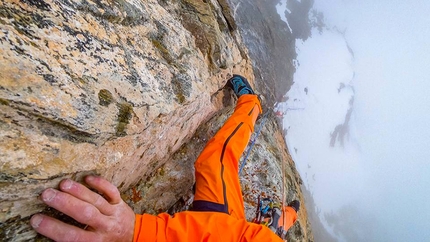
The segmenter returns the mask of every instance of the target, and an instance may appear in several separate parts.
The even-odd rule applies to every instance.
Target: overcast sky
[[[321,218],[332,233],[337,231],[339,239],[348,241],[427,241],[430,237],[430,77],[430,1],[418,0],[409,1],[339,0],[315,0],[315,8],[323,12],[328,29],[321,35],[314,29],[312,38],[303,43],[297,41],[298,65],[293,87],[287,95],[291,98],[280,106],[285,109],[304,108],[296,110],[289,110],[284,120],[284,127],[288,128],[287,143],[307,187],[313,194],[316,204],[321,210]],[[338,126],[345,123],[348,110],[352,110],[343,146],[338,138],[334,146],[330,146],[331,136]]]

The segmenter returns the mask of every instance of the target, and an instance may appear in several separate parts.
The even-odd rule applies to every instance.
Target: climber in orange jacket
[[[172,216],[166,213],[162,213],[156,216],[147,214],[134,214],[130,207],[122,200],[116,187],[104,179],[96,176],[88,176],[84,179],[88,185],[102,193],[103,197],[80,184],[68,179],[64,180],[60,183],[60,191],[50,188],[45,190],[42,194],[42,200],[48,205],[70,216],[79,222],[87,225],[86,229],[81,229],[57,220],[42,214],[37,214],[32,217],[30,223],[37,232],[55,240],[67,241],[189,241],[282,241],[283,233],[296,222],[299,204],[296,200],[279,210],[282,215],[269,227],[259,224],[247,222],[245,218],[243,198],[239,182],[238,171],[238,161],[248,143],[258,116],[262,110],[258,98],[245,78],[235,74],[227,83],[238,97],[237,105],[233,114],[206,146],[195,163],[196,189],[193,205],[191,211],[179,212]]]

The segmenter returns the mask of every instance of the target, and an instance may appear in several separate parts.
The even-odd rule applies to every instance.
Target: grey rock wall
[[[0,170],[0,237],[4,240],[24,241],[37,235],[28,227],[28,219],[32,214],[48,209],[36,198],[44,188],[57,186],[61,179],[69,177],[79,180],[85,174],[92,173],[104,176],[124,191],[142,179],[150,176],[167,162],[170,156],[189,139],[201,123],[222,107],[213,103],[210,97],[224,85],[230,73],[242,73],[252,79],[252,70],[240,37],[229,25],[227,18],[229,9],[221,8],[217,1],[159,1],[82,1],[28,0],[18,1],[9,0],[0,2]]]

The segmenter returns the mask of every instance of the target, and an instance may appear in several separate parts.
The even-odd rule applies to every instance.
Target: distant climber
[[[47,205],[60,211],[86,226],[84,230],[42,214],[35,214],[30,221],[33,228],[39,233],[57,241],[236,241],[283,241],[287,231],[296,221],[300,203],[296,200],[283,207],[272,207],[268,221],[253,223],[245,221],[244,204],[238,176],[238,162],[241,155],[247,146],[257,118],[262,111],[260,103],[252,88],[244,77],[235,74],[226,84],[232,89],[238,98],[235,111],[213,138],[208,142],[195,163],[196,190],[192,210],[177,213],[172,216],[166,213],[162,213],[155,216],[147,214],[135,214],[132,210],[121,198],[118,189],[106,180],[100,177],[92,176],[85,177],[85,182],[92,188],[104,195],[102,196],[81,184],[68,179],[64,180],[60,183],[59,190],[49,188],[43,191],[41,198]]]

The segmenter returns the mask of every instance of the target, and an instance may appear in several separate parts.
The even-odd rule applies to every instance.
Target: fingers
[[[60,188],[61,190],[70,194],[81,200],[89,203],[96,207],[100,212],[106,215],[112,215],[113,211],[113,207],[100,195],[88,189],[88,188],[81,184],[73,181],[69,179],[64,179],[60,184]]]
[[[107,217],[100,213],[100,212],[96,207],[69,194],[50,188],[43,191],[42,195],[42,199],[46,204],[55,209],[68,215],[73,218],[80,223],[87,224],[93,228],[102,228],[106,227],[106,222]]]
[[[42,200],[49,206],[63,213],[68,215],[79,222],[91,226],[88,230],[81,229],[44,215],[38,214],[33,216],[30,221],[33,228],[39,233],[55,240],[60,241],[98,241],[107,239],[110,241],[131,241],[133,237],[134,220],[135,216],[133,210],[125,203],[121,199],[118,189],[108,181],[102,178],[94,176],[87,176],[85,179],[88,185],[104,194],[102,196],[92,191],[86,187],[69,179],[63,180],[59,186],[61,191],[51,188],[44,190],[41,196]]]
[[[92,232],[83,230],[74,226],[67,224],[53,218],[40,214],[36,214],[31,218],[30,222],[32,227],[39,233],[52,239],[56,241],[95,241],[94,235]]]
[[[108,181],[100,177],[94,176],[86,176],[85,179],[86,183],[92,187],[93,188],[94,188],[105,196],[109,203],[113,204],[117,204],[121,202],[122,200],[120,196],[120,194],[116,186],[115,186]]]

